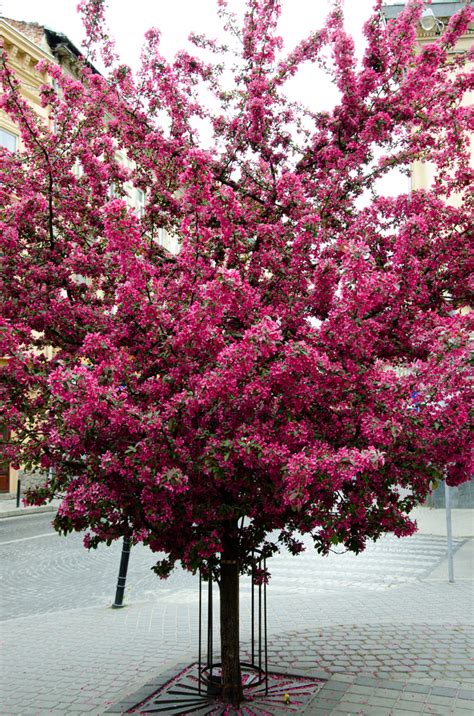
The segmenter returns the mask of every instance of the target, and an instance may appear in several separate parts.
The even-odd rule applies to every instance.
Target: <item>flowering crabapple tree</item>
[[[89,548],[127,536],[161,554],[154,570],[164,578],[179,561],[186,569],[214,575],[220,586],[223,699],[237,705],[243,698],[239,660],[239,575],[252,571],[255,549],[270,557],[283,544],[295,555],[303,549],[299,535],[310,535],[323,555],[337,544],[357,553],[382,534],[409,535],[416,529],[408,515],[445,473],[451,486],[469,478],[467,360],[470,328],[468,270],[468,133],[472,112],[463,100],[471,82],[465,54],[449,54],[471,19],[469,6],[453,17],[440,38],[416,52],[416,29],[424,3],[412,0],[396,20],[385,26],[379,0],[365,28],[366,50],[359,63],[337,3],[323,25],[288,52],[278,34],[279,1],[247,0],[243,18],[232,15],[223,0],[217,3],[230,40],[228,46],[203,36],[190,36],[194,47],[169,61],[160,54],[160,31],[149,30],[137,73],[119,62],[105,26],[102,0],[82,0],[89,58],[78,65],[78,78],[65,74],[54,63],[41,65],[53,81],[41,87],[41,101],[54,119],[55,131],[49,131],[22,97],[19,83],[3,54],[1,106],[21,131],[24,152],[2,151],[2,354],[9,358],[3,370],[5,414],[12,436],[5,455],[16,464],[41,469],[48,478],[27,496],[34,505],[59,496],[63,499],[54,523],[60,533],[87,530],[84,543]],[[380,179],[395,168],[408,174],[415,159],[432,163],[433,188],[388,197],[380,191]],[[320,70],[327,72],[338,89],[337,105],[322,112],[310,107]],[[315,84],[307,87],[307,104],[289,101],[286,86],[304,64],[315,68]],[[132,186],[146,193],[146,206],[141,216],[126,201]],[[158,241],[163,229],[180,240],[180,252],[171,254]],[[91,65],[100,49],[106,70],[102,76]]]

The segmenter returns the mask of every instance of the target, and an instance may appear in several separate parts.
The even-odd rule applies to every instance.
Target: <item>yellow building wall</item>
[[[429,189],[433,183],[435,171],[435,166],[428,161],[423,162],[419,161],[414,163],[412,168],[411,183],[412,190],[423,189]],[[463,53],[467,52],[472,47],[474,39],[474,32],[471,28],[458,42],[452,54]],[[418,42],[421,48],[437,39],[436,30],[429,32],[425,31],[420,27],[418,30]],[[463,105],[470,106],[474,101],[474,92],[469,92],[464,99]],[[449,198],[448,202],[450,205],[459,206],[461,197],[454,195]],[[472,137],[471,140],[470,166],[474,168],[474,142]],[[469,62],[465,70],[472,71],[474,64]],[[445,25],[448,21],[448,18],[440,18]],[[436,12],[436,4],[432,7]]]
[[[0,19],[0,36],[9,59],[9,66],[13,69],[16,76],[20,81],[21,96],[31,105],[49,128],[50,124],[48,109],[41,106],[39,95],[39,86],[52,83],[46,72],[39,72],[35,67],[42,58],[51,62],[55,61],[53,56],[10,25],[5,19]],[[5,112],[0,109],[0,127],[16,136],[18,141],[17,148],[21,151],[22,147],[18,129]]]
[[[13,27],[5,19],[0,19],[0,37],[9,59],[9,64],[16,76],[20,81],[20,87],[21,95],[43,120],[46,126],[51,127],[51,122],[47,108],[41,106],[39,95],[39,88],[45,84],[51,84],[51,80],[45,72],[40,72],[35,68],[40,60],[45,59],[51,62],[55,61],[54,57],[44,49]],[[23,148],[21,138],[17,127],[6,113],[0,109],[0,128],[8,132],[16,137],[16,149],[22,152]],[[19,472],[10,466],[9,473],[9,493],[16,493]],[[0,367],[6,363],[6,359],[0,356]]]
[[[42,119],[48,128],[52,129],[52,121],[47,108],[41,106],[39,91],[40,87],[45,84],[53,84],[47,73],[37,71],[36,66],[41,59],[56,63],[56,59],[45,47],[43,27],[36,24],[25,24],[20,21],[14,21],[15,27],[5,19],[0,18],[0,37],[8,57],[9,65],[20,82],[21,95]],[[127,204],[136,210],[138,215],[142,215],[146,199],[146,194],[138,190],[130,184],[126,186],[127,194]],[[6,113],[0,109],[0,129],[5,131],[16,137],[16,144],[15,149],[21,152],[24,148],[19,133],[18,128]],[[177,253],[180,248],[176,238],[164,230],[160,234],[159,243],[173,253]],[[18,472],[10,466],[9,475],[9,492],[15,494],[19,477]],[[61,62],[62,69],[74,75],[74,68],[69,59],[66,66]],[[120,153],[119,160],[126,166],[132,167],[133,163]],[[27,26],[28,38],[19,28]],[[0,356],[0,367],[6,363],[6,359]],[[52,348],[45,349],[46,354],[52,354]]]

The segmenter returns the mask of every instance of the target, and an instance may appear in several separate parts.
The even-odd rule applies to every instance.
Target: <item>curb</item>
[[[53,513],[57,511],[57,506],[50,506],[45,506],[34,507],[18,508],[4,512],[0,512],[0,519],[4,518],[19,517],[39,513]]]

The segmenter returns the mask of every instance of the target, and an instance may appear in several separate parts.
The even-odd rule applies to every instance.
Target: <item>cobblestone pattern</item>
[[[346,555],[322,558],[311,551],[299,558],[280,556],[274,560],[268,596],[270,663],[309,674],[314,668],[327,674],[333,692],[339,689],[340,699],[331,706],[313,703],[314,714],[373,714],[370,708],[387,709],[376,714],[392,713],[403,716],[405,694],[424,694],[423,705],[413,697],[417,713],[450,713],[462,715],[464,697],[474,685],[467,621],[472,610],[472,584],[462,579],[453,584],[432,580],[430,575],[445,555],[445,539],[416,535],[405,540],[385,538],[358,557]],[[195,660],[197,641],[197,578],[178,572],[170,582],[160,582],[149,570],[154,557],[138,547],[131,552],[129,607],[118,611],[107,608],[113,598],[121,545],[89,554],[80,546],[80,538],[41,537],[7,543],[1,548],[4,583],[1,596],[6,618],[2,625],[2,678],[4,685],[1,714],[31,716],[85,714],[99,715],[161,673],[170,662]],[[250,623],[249,584],[242,581],[242,640],[248,639]],[[368,703],[370,699],[384,698],[384,688],[392,692],[390,705]],[[427,698],[449,698],[449,704],[430,703]],[[354,687],[376,690],[358,697]],[[450,689],[449,693],[434,692],[439,688]],[[366,696],[367,703],[353,701]]]
[[[329,680],[317,696],[303,712],[304,716],[415,716],[415,714],[433,714],[459,716],[472,716],[474,692],[454,686],[434,686],[360,677],[351,679],[338,676]]]
[[[281,639],[275,640],[269,650],[269,659],[271,663],[304,673],[309,669],[319,668],[331,675],[342,673],[376,678],[433,683],[440,680],[474,685],[474,664],[471,659],[474,645],[473,629],[463,625],[393,624],[389,625],[348,625],[301,632],[289,632]]]
[[[0,546],[3,570],[2,598],[0,602],[0,620],[9,618],[89,606],[103,606],[112,603],[120,559],[121,544],[117,542],[110,547],[102,546],[88,553],[82,546],[82,536],[74,534],[66,538],[55,535],[45,538]],[[415,535],[402,541],[388,535],[374,544],[370,543],[365,552],[357,556],[353,554],[331,554],[326,558],[317,554],[309,541],[307,551],[295,558],[283,553],[267,562],[272,573],[271,588],[272,599],[292,597],[296,605],[302,595],[312,595],[336,589],[357,589],[379,592],[391,587],[412,583],[428,575],[446,554],[446,538]],[[186,604],[195,601],[197,589],[196,579],[188,573],[177,569],[167,581],[160,581],[150,569],[158,557],[139,544],[132,549],[125,597],[129,603],[145,600],[169,601],[173,603]],[[242,599],[249,601],[249,581],[242,580]],[[463,541],[455,540],[455,547],[459,547]]]
[[[460,688],[456,686],[434,686],[361,677],[350,679],[339,676],[328,680],[314,696],[310,696],[308,702],[296,708],[290,703],[289,708],[285,708],[283,703],[273,706],[272,713],[284,714],[299,713],[305,716],[396,716],[415,716],[415,714],[451,714],[455,716],[472,716],[474,703],[474,691]],[[178,663],[163,672],[157,677],[129,696],[108,709],[107,714],[123,714],[144,701],[176,676],[186,665],[182,663]],[[319,674],[315,672],[312,676],[318,678]]]
[[[417,583],[379,593],[344,590],[293,599],[270,599],[269,614],[271,660],[278,660],[278,667],[298,664],[301,671],[320,663],[329,675],[345,673],[350,682],[361,675],[404,678],[407,683],[418,682],[427,687],[470,689],[474,684],[469,664],[466,618],[472,603],[471,589],[467,583],[445,584]],[[90,608],[11,620],[2,625],[3,642],[4,713],[31,716],[48,713],[57,716],[73,714],[101,714],[111,705],[159,674],[164,664],[172,660],[193,660],[197,641],[197,603],[145,602],[120,610]],[[414,655],[436,665],[437,671],[426,670],[412,677],[407,662]],[[391,651],[385,654],[369,654],[373,648]],[[248,630],[244,622],[242,636],[248,638]],[[449,630],[443,624],[448,615],[451,626]],[[442,648],[446,651],[443,665],[435,662],[443,659]],[[444,639],[442,646],[437,647],[437,639]],[[403,673],[395,669],[400,663]],[[347,710],[343,713],[365,713]]]

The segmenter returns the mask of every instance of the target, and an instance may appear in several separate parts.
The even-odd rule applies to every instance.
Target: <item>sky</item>
[[[166,56],[185,46],[190,31],[203,32],[217,36],[220,32],[220,24],[216,14],[217,0],[134,0],[130,3],[123,0],[109,0],[109,11],[110,27],[123,60],[133,66],[138,58],[141,41],[146,30],[153,26],[162,30],[162,50]],[[21,20],[34,21],[66,34],[75,44],[79,44],[83,35],[81,22],[76,9],[78,0],[0,0],[1,13],[5,16]],[[317,29],[322,25],[329,6],[329,0],[282,0],[281,32],[288,47],[295,44],[311,30]],[[345,0],[346,25],[361,46],[361,28],[371,11],[373,0]],[[245,7],[244,0],[230,0],[232,9],[239,11]]]
[[[161,53],[170,60],[176,51],[188,47],[187,39],[190,32],[204,33],[212,37],[222,37],[222,28],[216,12],[217,0],[134,0],[130,2],[123,0],[109,0],[108,21],[112,37],[116,40],[116,47],[121,60],[133,67],[137,67],[144,34],[151,26],[161,30]],[[20,20],[35,21],[65,34],[79,47],[84,34],[80,17],[77,12],[77,0],[0,0],[0,15]],[[279,31],[284,41],[285,47],[288,51],[312,31],[321,28],[330,6],[330,0],[283,0]],[[315,67],[306,66],[287,89],[291,99],[303,101],[316,110],[330,110],[337,101],[337,90],[322,73],[315,74]],[[371,13],[374,0],[344,0],[346,29],[353,35],[359,55],[363,51],[364,43],[362,28]],[[245,7],[245,0],[229,0],[230,8],[239,14]],[[392,193],[391,187],[400,189],[400,176],[397,181],[384,180],[385,192]]]

